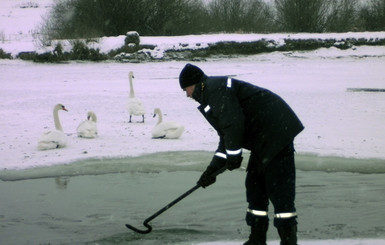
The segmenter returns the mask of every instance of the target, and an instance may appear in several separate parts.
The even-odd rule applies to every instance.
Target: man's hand
[[[215,171],[216,170],[209,166],[203,173],[197,183],[199,185],[204,188],[205,188],[210,185],[216,182],[216,176],[213,176],[213,174]]]
[[[209,165],[203,173],[197,183],[199,185],[204,188],[216,182],[216,176],[226,170],[225,166],[227,161],[226,158],[219,157],[215,154]]]

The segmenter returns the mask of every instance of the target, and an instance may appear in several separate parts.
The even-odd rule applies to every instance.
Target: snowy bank
[[[53,0],[43,0],[26,2],[21,0],[3,0],[0,4],[0,49],[15,58],[20,54],[38,53],[36,54],[53,53],[59,42],[65,52],[70,52],[76,42],[83,42],[89,49],[96,50],[102,54],[113,53],[117,60],[125,61],[156,60],[205,58],[211,55],[253,54],[264,52],[311,49],[337,47],[335,48],[355,50],[355,46],[370,45],[379,45],[383,47],[385,42],[385,32],[361,32],[339,33],[299,33],[255,34],[229,34],[223,33],[200,35],[193,35],[166,37],[140,36],[140,46],[135,48],[133,53],[127,53],[126,35],[114,37],[104,37],[81,40],[44,40],[39,32],[43,20],[49,12],[53,4]],[[385,55],[381,52],[376,55]]]
[[[293,34],[284,33],[272,34],[217,34],[195,35],[164,37],[140,37],[140,44],[125,43],[127,36],[123,35],[116,37],[105,37],[80,40],[54,40],[50,42],[48,46],[43,46],[36,43],[27,45],[15,41],[10,42],[4,41],[0,44],[0,48],[6,53],[10,53],[14,58],[19,57],[26,59],[22,55],[34,53],[38,55],[45,55],[50,54],[55,56],[59,60],[67,60],[67,57],[58,57],[57,50],[66,54],[74,52],[74,47],[80,43],[94,54],[96,52],[106,56],[104,59],[114,59],[120,61],[131,62],[135,62],[157,60],[188,60],[213,56],[245,54],[249,55],[268,52],[281,51],[312,50],[320,48],[328,48],[333,47],[344,50],[348,49],[355,50],[357,46],[369,45],[372,46],[381,46],[385,45],[385,32],[358,32],[356,33],[338,33],[316,34],[309,33]],[[77,55],[75,57],[69,59],[77,59]],[[45,57],[40,59],[44,61]]]

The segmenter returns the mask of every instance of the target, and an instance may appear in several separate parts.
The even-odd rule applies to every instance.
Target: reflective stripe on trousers
[[[278,213],[273,216],[276,218],[283,218],[281,219],[296,217],[297,215],[297,213],[296,212],[293,212],[289,213]],[[266,216],[269,214],[266,211],[254,210],[248,208],[247,211],[248,212],[254,215],[259,216]]]
[[[257,216],[267,216],[268,214],[266,211],[254,210],[248,208],[247,211],[247,212]]]
[[[281,218],[283,219],[288,218],[297,217],[297,213],[296,212],[293,212],[289,213],[278,213],[273,216],[276,218]]]

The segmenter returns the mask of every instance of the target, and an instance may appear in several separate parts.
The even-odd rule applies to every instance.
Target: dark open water
[[[33,244],[131,244],[136,245],[161,244],[190,244],[194,242],[226,240],[231,241],[244,241],[248,236],[249,228],[245,225],[244,218],[246,205],[244,183],[245,172],[241,170],[223,173],[218,179],[216,184],[206,189],[199,189],[149,223],[153,228],[152,232],[145,235],[137,234],[125,227],[125,222],[141,228],[144,220],[192,187],[200,175],[200,171],[193,170],[185,171],[179,169],[151,172],[136,170],[117,173],[64,177],[53,177],[30,179],[15,181],[0,181],[0,244],[14,245]],[[299,217],[299,239],[377,238],[385,238],[385,189],[384,185],[385,173],[364,173],[309,171],[297,170],[297,206]],[[276,232],[271,223],[268,235],[268,240],[278,240]],[[314,156],[306,161],[320,162],[319,158]]]

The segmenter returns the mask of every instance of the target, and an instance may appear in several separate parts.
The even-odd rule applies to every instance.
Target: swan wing
[[[152,133],[153,138],[158,138],[175,139],[179,138],[183,133],[184,131],[184,127],[178,123],[174,122],[162,122],[158,124],[153,128]]]
[[[129,113],[133,115],[142,115],[146,113],[146,112],[145,108],[143,104],[138,98],[134,97],[135,98],[129,98],[128,107]]]
[[[184,130],[184,128],[185,127],[181,126],[180,127],[167,130],[167,134],[166,134],[165,138],[172,139],[176,139],[181,138],[179,137],[183,134]]]
[[[45,133],[41,136],[38,142],[38,149],[41,150],[46,150],[60,148],[65,147],[67,144],[67,140],[65,134],[61,131],[57,130],[53,130]]]
[[[89,138],[93,138],[97,137],[98,133],[97,126],[95,122],[90,120],[85,120],[87,121],[84,121],[79,125],[77,129],[77,133],[78,137]]]

